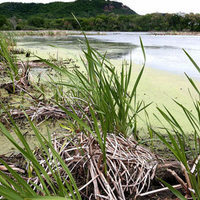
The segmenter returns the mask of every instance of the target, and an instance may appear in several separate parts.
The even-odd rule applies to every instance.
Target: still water
[[[156,35],[148,33],[114,32],[97,33],[93,32],[88,35],[88,39],[90,40],[92,46],[96,49],[102,53],[107,52],[107,57],[114,59],[125,59],[130,60],[131,58],[134,63],[141,64],[143,63],[143,55],[141,50],[139,37],[141,37],[145,48],[147,61],[145,66],[180,74],[184,74],[184,72],[193,77],[199,79],[199,75],[195,68],[189,60],[183,51],[184,48],[200,66],[200,36],[196,36],[170,35]],[[31,36],[20,38],[18,40],[19,47],[20,46],[28,48],[37,48],[43,50],[48,49],[49,46],[52,45],[59,48],[65,48],[68,50],[79,50],[85,46],[79,41],[82,40],[83,42],[83,36],[79,35],[71,35],[73,36],[51,37],[41,37]]]

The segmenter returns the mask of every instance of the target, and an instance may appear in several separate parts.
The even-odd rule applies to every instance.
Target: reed
[[[168,184],[163,181],[176,196],[180,199],[186,199],[191,197],[194,200],[200,199],[200,161],[200,145],[199,141],[200,139],[199,135],[200,127],[200,106],[199,99],[200,98],[196,99],[191,96],[194,108],[192,112],[182,104],[176,101],[174,101],[178,107],[182,109],[183,113],[183,117],[187,118],[188,126],[192,126],[192,138],[189,138],[188,133],[187,134],[178,121],[168,109],[163,110],[159,108],[157,108],[160,113],[166,122],[170,125],[171,129],[163,127],[166,132],[168,136],[168,139],[161,134],[157,133],[157,135],[164,144],[174,155],[179,162],[184,176],[185,176],[185,180],[181,181],[182,186],[185,190],[185,196]],[[198,95],[200,94],[200,90],[193,80],[186,74],[187,79],[191,84]],[[200,74],[200,69],[196,62],[192,58],[184,49],[185,53],[189,59],[193,64]],[[190,159],[193,162],[189,162]],[[180,179],[176,179],[180,181]]]
[[[0,131],[15,147],[24,157],[26,161],[28,170],[28,178],[30,181],[25,181],[23,176],[20,175],[14,170],[5,162],[0,158],[0,163],[8,170],[12,177],[0,171],[0,195],[7,199],[11,200],[38,199],[48,199],[46,200],[55,199],[81,199],[81,197],[74,179],[70,171],[58,152],[54,148],[52,144],[50,139],[48,140],[44,137],[33,123],[25,113],[29,122],[39,144],[44,160],[48,166],[51,172],[52,177],[48,174],[42,164],[38,160],[37,156],[31,149],[23,134],[10,115],[10,120],[12,123],[13,129],[18,138],[22,145],[19,145],[10,133],[1,122],[0,125]],[[69,184],[67,180],[63,180],[58,165],[62,167],[62,171],[64,171],[68,176]],[[39,184],[35,183],[31,181],[31,177],[37,177]],[[55,184],[53,180],[56,180],[57,184]]]
[[[12,82],[16,81],[14,80],[19,80],[19,68],[16,64],[16,62],[15,57],[11,56],[9,49],[9,48],[13,45],[8,42],[11,41],[10,37],[7,36],[1,33],[0,36],[0,55],[1,63],[2,61],[4,63],[4,67],[6,70]]]

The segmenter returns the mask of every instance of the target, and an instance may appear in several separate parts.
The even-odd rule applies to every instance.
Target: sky
[[[128,6],[132,9],[139,14],[143,15],[144,14],[157,12],[166,13],[176,13],[180,12],[189,13],[193,12],[194,13],[200,13],[200,0],[114,0],[117,1],[121,2],[124,4]],[[0,0],[0,3],[7,2],[24,2],[28,3],[31,2],[35,2],[46,3],[54,1],[63,1],[67,2],[72,1],[74,0]]]

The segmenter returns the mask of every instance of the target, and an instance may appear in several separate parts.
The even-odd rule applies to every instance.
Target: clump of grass
[[[1,62],[3,62],[5,66],[6,70],[12,82],[14,82],[14,80],[19,80],[19,68],[16,64],[16,62],[15,58],[11,56],[9,49],[9,47],[10,45],[8,41],[11,40],[5,36],[6,35],[0,34],[0,54]]]
[[[200,129],[200,104],[199,99],[192,99],[194,107],[194,111],[192,112],[179,102],[175,101],[178,107],[181,108],[184,114],[183,117],[186,117],[189,126],[191,126],[193,130],[192,139],[188,137],[188,135],[170,111],[166,107],[165,110],[158,109],[160,113],[168,124],[170,125],[171,129],[164,127],[164,131],[165,130],[170,140],[168,140],[160,134],[156,133],[160,139],[168,148],[174,155],[180,163],[183,173],[185,177],[185,183],[183,179],[180,183],[183,189],[184,188],[186,193],[186,197],[178,191],[168,184],[164,182],[169,188],[177,197],[181,199],[185,199],[191,197],[195,200],[200,198],[200,161],[200,137],[199,133]],[[200,90],[192,79],[186,74],[186,76],[189,81],[199,96]],[[196,68],[200,74],[200,68],[187,52],[184,50],[185,53]],[[189,162],[190,159],[193,162]]]
[[[70,80],[67,82],[57,82],[57,85],[65,86],[71,90],[71,98],[69,102],[77,105],[85,103],[91,116],[90,119],[84,114],[85,119],[80,119],[76,112],[73,114],[67,110],[63,106],[59,106],[69,115],[81,126],[86,130],[87,134],[92,134],[97,140],[103,154],[103,159],[105,166],[105,174],[107,173],[106,158],[106,142],[108,133],[113,133],[118,135],[122,134],[126,138],[132,134],[137,138],[136,115],[149,105],[145,106],[142,101],[137,101],[136,95],[137,87],[142,76],[144,70],[146,58],[141,38],[140,40],[141,46],[144,57],[144,64],[133,86],[131,87],[130,81],[132,73],[132,63],[127,67],[124,63],[119,71],[106,59],[106,55],[102,55],[90,46],[89,41],[85,35],[85,39],[87,50],[83,50],[85,60],[82,57],[82,62],[86,71],[83,72],[78,69],[71,71],[65,68],[62,68],[54,64],[42,59],[46,63],[58,72],[65,75]],[[86,112],[79,107],[83,113]]]
[[[11,82],[2,84],[0,86],[1,87],[5,88],[9,93],[14,93],[17,91],[24,91],[30,85],[29,78],[29,71],[30,69],[28,65],[22,62],[21,63],[21,68],[19,65],[16,58],[11,52],[9,49],[10,45],[11,38],[6,35],[2,34],[0,34],[0,60],[2,64],[3,62],[3,68],[8,75],[9,78]]]
[[[52,178],[46,171],[46,170],[38,160],[37,156],[33,152],[30,147],[22,133],[11,117],[10,119],[13,126],[14,131],[22,145],[23,146],[19,145],[9,132],[4,125],[0,123],[0,132],[4,134],[7,138],[25,158],[27,163],[29,163],[28,172],[28,177],[29,183],[23,179],[25,178],[18,174],[5,162],[0,158],[0,163],[7,168],[12,177],[0,171],[0,195],[9,200],[42,199],[52,200],[55,199],[76,199],[74,200],[81,199],[81,197],[76,184],[72,175],[64,161],[62,159],[60,155],[54,148],[50,140],[45,139],[30,119],[28,118],[31,127],[35,134],[36,138],[39,143],[41,152],[43,152],[43,157],[48,167],[51,172]],[[60,173],[61,173],[58,165],[62,167],[62,172],[65,172],[68,176],[68,180],[63,180]],[[33,176],[38,178],[39,185],[31,181]],[[55,185],[53,180],[57,180]]]
[[[85,59],[81,58],[85,69],[83,73],[80,69],[69,70],[61,68],[45,60],[42,60],[45,62],[57,71],[63,74],[69,78],[69,82],[57,82],[58,85],[62,85],[68,87],[75,92],[72,94],[77,94],[76,98],[81,98],[94,108],[98,117],[97,117],[100,122],[102,128],[102,132],[111,133],[122,134],[126,137],[130,135],[130,133],[134,133],[135,118],[138,113],[145,108],[142,101],[137,101],[136,95],[137,87],[138,85],[144,70],[144,65],[142,68],[135,82],[132,87],[130,81],[132,73],[132,63],[127,67],[127,63],[123,63],[120,70],[115,68],[106,58],[106,55],[101,55],[94,49],[90,45],[86,37],[85,38],[87,51],[83,50]],[[145,54],[143,46],[142,41],[140,40],[143,53],[145,59]]]

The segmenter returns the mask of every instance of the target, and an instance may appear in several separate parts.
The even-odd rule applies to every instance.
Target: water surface
[[[199,78],[199,76],[196,70],[183,51],[183,48],[189,53],[198,64],[200,64],[200,36],[170,35],[155,35],[147,33],[115,32],[106,32],[101,34],[93,32],[94,34],[88,35],[91,45],[96,49],[102,53],[107,52],[107,57],[114,59],[125,59],[129,60],[131,58],[134,63],[141,64],[143,63],[143,55],[141,50],[139,37],[141,36],[145,48],[147,60],[147,66],[175,73],[182,74],[186,73],[192,77]],[[80,51],[84,46],[80,41],[84,41],[83,36],[79,35],[71,35],[73,36],[51,37],[44,37],[30,36],[19,38],[18,45],[26,47],[30,49],[47,50],[49,49],[50,45],[67,50]]]

